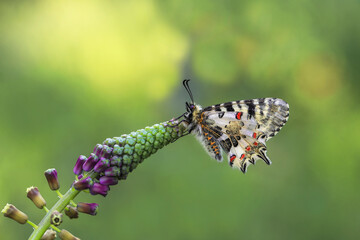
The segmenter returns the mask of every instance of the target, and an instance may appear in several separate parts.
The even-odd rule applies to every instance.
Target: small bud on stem
[[[63,228],[59,234],[60,239],[65,240],[80,240],[80,239],[76,237],[66,230],[64,229]]]
[[[54,230],[50,229],[48,229],[41,238],[41,240],[54,240],[56,237],[56,232]]]
[[[50,220],[50,223],[54,225],[55,226],[59,226],[62,222],[62,218],[63,214],[59,213],[61,212],[55,211],[53,212],[52,212]]]
[[[44,173],[49,185],[50,189],[54,191],[58,190],[60,187],[58,180],[57,173],[56,169],[52,168],[45,171],[45,173]]]
[[[46,207],[46,202],[45,200],[40,193],[37,187],[33,187],[27,188],[27,197],[32,200],[35,205],[40,209],[42,209],[45,205]]]
[[[11,204],[7,204],[3,209],[1,212],[5,215],[4,216],[12,219],[16,221],[21,224],[25,224],[28,220],[28,216],[24,213],[16,208],[15,206]]]
[[[77,218],[78,218],[78,211],[75,207],[68,205],[67,206],[64,211],[65,213],[70,219]]]
[[[80,212],[92,215],[96,215],[97,214],[98,204],[94,203],[85,203],[79,202],[77,205],[77,210]]]

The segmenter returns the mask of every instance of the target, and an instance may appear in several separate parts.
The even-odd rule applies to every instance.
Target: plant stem
[[[70,201],[71,200],[75,198],[80,192],[81,191],[78,191],[72,187],[63,195],[63,197],[59,199],[53,207],[49,210],[45,216],[41,221],[39,224],[37,229],[35,229],[28,239],[29,240],[39,240],[45,232],[50,226],[50,219],[52,212],[56,211],[61,212],[67,206]]]
[[[65,208],[70,202],[74,203],[73,200],[81,191],[76,190],[73,186],[63,195],[57,190],[56,192],[59,196],[60,198],[55,204],[47,213],[33,232],[28,239],[29,240],[40,240],[43,235],[48,228],[49,228],[51,224],[50,223],[51,214],[55,211],[62,212]],[[86,174],[84,174],[84,177],[89,177],[94,178],[96,177],[98,173],[91,171]]]
[[[27,220],[27,223],[30,225],[35,229],[39,228],[38,227],[36,224],[29,220]]]

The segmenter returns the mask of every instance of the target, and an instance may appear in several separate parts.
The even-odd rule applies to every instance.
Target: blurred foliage
[[[360,26],[360,2],[356,0],[280,1],[253,0],[199,1],[181,0],[163,1],[119,1],[108,0],[50,1],[1,1],[0,6],[0,154],[0,206],[10,202],[28,214],[35,222],[40,220],[42,215],[25,196],[25,188],[36,184],[50,205],[57,199],[48,189],[43,173],[46,168],[56,167],[64,192],[73,180],[72,168],[78,155],[89,153],[95,144],[106,138],[120,135],[180,115],[184,110],[184,102],[189,99],[181,85],[182,78],[190,78],[196,101],[204,106],[227,101],[263,97],[281,97],[290,104],[290,119],[279,135],[269,142],[268,154],[273,162],[271,168],[259,162],[244,175],[210,159],[193,137],[188,136],[169,146],[148,159],[125,181],[114,187],[107,198],[80,195],[79,200],[100,203],[99,214],[95,217],[81,215],[79,220],[65,220],[62,226],[83,239],[121,238],[128,239],[327,239],[354,239],[360,237],[359,182],[359,130]],[[24,239],[32,233],[30,226],[22,227],[6,218],[0,218],[3,239]]]

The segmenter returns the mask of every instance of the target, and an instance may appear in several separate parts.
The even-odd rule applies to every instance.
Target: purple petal
[[[103,148],[103,145],[99,144],[98,143],[95,147],[93,152],[97,155],[96,156],[100,157],[101,156],[101,152]]]
[[[58,190],[60,186],[59,185],[58,179],[57,177],[57,173],[56,169],[52,168],[53,169],[49,169],[44,172],[46,178],[48,182],[49,186],[51,190]]]
[[[78,175],[81,174],[82,170],[82,167],[85,162],[87,159],[87,157],[83,155],[80,155],[73,169],[74,174]]]
[[[101,172],[103,171],[110,166],[109,160],[103,157],[102,157],[99,162],[98,161],[94,168],[94,171],[97,172]]]
[[[101,184],[99,183],[94,183],[90,188],[90,193],[93,195],[95,195],[99,194],[105,197],[107,194],[109,190],[109,187]]]
[[[88,159],[87,159],[83,165],[83,169],[84,171],[88,171],[92,170],[95,165],[99,159],[98,158],[94,153],[91,153]]]
[[[92,179],[89,177],[87,177],[87,178],[79,180],[74,183],[74,188],[79,191],[82,190],[84,190],[90,188],[90,187],[93,183]]]
[[[95,203],[85,203],[79,202],[77,205],[77,210],[80,212],[92,215],[96,215],[97,214],[97,210],[99,205]]]
[[[118,183],[118,179],[115,177],[104,176],[99,179],[100,184],[105,185],[116,185]]]
[[[109,167],[111,168],[107,168],[104,172],[105,176],[119,176],[120,174],[120,168],[118,167]]]
[[[104,145],[102,150],[100,154],[101,156],[105,158],[109,158],[111,155],[113,148],[110,147],[106,145]]]

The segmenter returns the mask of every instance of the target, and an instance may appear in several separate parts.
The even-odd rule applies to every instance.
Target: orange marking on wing
[[[211,142],[210,145],[214,145],[215,143],[216,142]]]
[[[207,137],[208,140],[212,139],[210,138],[212,137]]]

